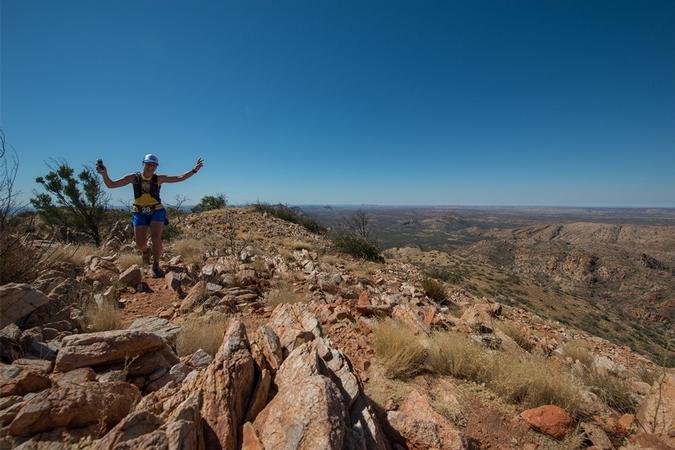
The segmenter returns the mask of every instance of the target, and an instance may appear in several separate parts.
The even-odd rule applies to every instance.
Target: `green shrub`
[[[191,209],[192,213],[196,213],[213,210],[225,208],[227,201],[227,197],[223,194],[219,194],[215,195],[208,195],[203,197],[198,204]]]
[[[55,167],[48,167],[52,170],[44,177],[37,177],[35,181],[43,187],[45,193],[36,193],[36,197],[29,199],[32,205],[46,222],[51,225],[63,226],[69,229],[84,233],[92,239],[98,247],[101,243],[101,226],[104,220],[108,197],[102,190],[100,177],[90,168],[86,167],[75,178],[75,171],[65,162],[61,162]]]
[[[257,203],[253,205],[254,210],[261,213],[266,213],[283,220],[300,225],[307,229],[309,231],[314,233],[321,234],[327,232],[326,228],[317,221],[306,215],[301,210],[292,208],[282,204],[272,205],[264,203]]]
[[[381,256],[379,247],[374,242],[357,236],[351,233],[345,232],[337,232],[333,238],[333,245],[337,250],[351,255],[357,258],[377,262],[383,262],[384,258]]]
[[[180,237],[183,233],[181,229],[176,225],[172,223],[162,228],[162,240],[168,242]]]

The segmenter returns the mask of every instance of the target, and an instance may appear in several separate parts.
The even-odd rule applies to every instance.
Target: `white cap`
[[[143,163],[149,163],[157,165],[159,164],[159,160],[157,156],[153,154],[146,154],[143,160]]]

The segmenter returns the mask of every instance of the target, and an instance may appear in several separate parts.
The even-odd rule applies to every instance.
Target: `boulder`
[[[660,439],[675,448],[675,418],[675,370],[671,369],[659,377],[655,382],[649,395],[643,399],[636,414],[637,421],[648,433],[656,435]]]
[[[161,426],[162,422],[158,416],[147,411],[132,412],[122,420],[101,439],[96,448],[99,450],[107,450],[127,448],[127,449],[146,448],[151,449],[146,444],[153,441],[157,442],[157,438],[150,437]]]
[[[398,321],[417,335],[427,335],[430,330],[428,325],[421,319],[420,315],[409,306],[407,305],[395,305],[392,310],[392,318]]]
[[[175,347],[177,337],[181,330],[180,326],[173,323],[168,320],[157,317],[144,317],[135,320],[128,328],[128,330],[140,331],[157,334],[159,336],[168,344],[173,347]]]
[[[119,281],[125,286],[135,287],[139,285],[142,281],[142,273],[140,268],[135,264],[133,264],[119,275]]]
[[[316,338],[324,336],[319,322],[315,315],[311,313],[307,304],[303,303],[285,303],[277,306],[272,313],[270,318],[269,325],[278,337],[285,354],[287,354],[297,347]]]
[[[265,450],[263,445],[260,440],[251,422],[246,422],[242,429],[242,443],[241,450]]]
[[[25,359],[21,358],[13,361],[11,365],[34,372],[44,374],[49,374],[52,370],[53,366],[52,362],[48,360],[34,359]]]
[[[255,373],[254,362],[248,347],[248,341],[243,323],[237,320],[233,320],[226,332],[222,343],[213,361],[204,371],[196,383],[197,388],[202,392],[203,400],[201,414],[205,423],[204,439],[207,448],[235,448],[239,439],[238,432],[244,421],[249,398],[254,386]]]
[[[128,330],[115,330],[94,333],[90,333],[67,336],[62,340],[62,344],[55,363],[55,371],[65,372],[80,367],[129,362],[133,359],[153,350],[159,350],[167,345],[157,334],[140,331]]]
[[[207,283],[204,281],[199,281],[192,287],[185,298],[180,305],[180,309],[182,312],[186,312],[190,311],[201,302],[206,299],[206,289]]]
[[[29,436],[59,428],[82,428],[93,425],[101,426],[102,431],[109,430],[128,414],[133,405],[140,399],[140,393],[136,387],[125,382],[100,383],[96,382],[88,382],[80,384],[65,384],[40,392],[28,400],[8,427],[8,432],[14,436]]]
[[[12,365],[0,365],[0,397],[15,396],[22,396],[31,392],[38,392],[51,387],[51,381],[47,375],[16,366]]]
[[[377,418],[373,409],[365,396],[362,395],[357,398],[349,412],[351,431],[352,436],[366,449],[377,450],[389,450],[389,443],[381,429]]]
[[[257,329],[254,341],[264,356],[267,363],[273,372],[277,372],[283,361],[283,353],[279,338],[278,337],[272,328],[266,325],[263,325]]]
[[[254,420],[259,413],[265,406],[267,402],[272,380],[270,372],[266,369],[262,369],[258,378],[255,388],[251,397],[250,404],[246,418],[246,420],[250,421]]]
[[[337,387],[329,378],[319,375],[312,375],[297,383],[284,384],[283,387],[257,417],[253,424],[263,448],[270,449],[284,448],[289,450],[302,449],[329,449],[342,450],[346,429],[346,413],[341,395]]]
[[[458,450],[466,448],[466,444],[461,434],[451,422],[433,410],[427,398],[414,390],[408,396],[397,411],[390,411],[387,416],[390,426],[400,435],[408,449],[422,449],[435,448],[443,450]]]
[[[203,350],[199,349],[193,353],[189,360],[189,366],[196,368],[204,368],[208,366],[212,361],[213,357]]]
[[[285,386],[300,383],[306,378],[311,376],[320,374],[322,370],[318,355],[314,346],[310,342],[302,345],[293,350],[282,364],[277,372],[274,382],[280,390]]]
[[[563,439],[569,430],[572,424],[572,419],[570,415],[561,408],[555,405],[546,405],[521,412],[521,416],[529,426],[537,431],[548,435],[556,439]]]
[[[581,424],[581,428],[587,440],[591,442],[593,446],[600,450],[614,450],[614,447],[609,438],[603,429],[599,426],[592,423],[586,422]]]
[[[0,329],[8,325],[14,323],[27,316],[41,306],[50,302],[50,299],[42,292],[32,287],[31,285],[22,283],[10,283],[0,286]]]

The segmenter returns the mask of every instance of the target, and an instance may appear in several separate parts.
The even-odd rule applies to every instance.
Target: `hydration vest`
[[[135,200],[141,197],[144,193],[148,193],[157,203],[157,205],[161,204],[160,195],[160,186],[157,181],[158,175],[154,174],[149,181],[150,187],[149,191],[143,191],[143,180],[140,172],[137,172],[133,181],[134,197]],[[148,181],[144,182],[148,183]]]

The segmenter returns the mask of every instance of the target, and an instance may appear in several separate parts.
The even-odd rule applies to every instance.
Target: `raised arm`
[[[104,184],[109,188],[116,188],[125,186],[131,183],[133,183],[135,175],[133,174],[129,174],[117,180],[112,180],[109,176],[107,172],[107,168],[102,165],[96,167],[98,173],[102,176]]]
[[[202,168],[203,164],[203,159],[199,158],[193,169],[181,175],[175,176],[162,175],[158,175],[157,180],[159,184],[166,183],[175,183],[184,181],[192,176],[198,172]]]

